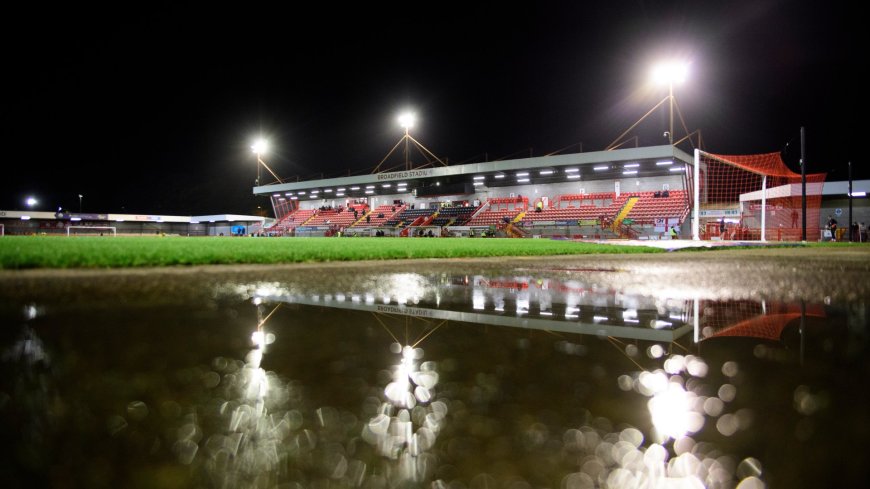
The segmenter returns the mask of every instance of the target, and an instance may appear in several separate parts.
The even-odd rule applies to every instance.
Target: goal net
[[[779,153],[772,153],[753,155],[718,155],[697,150],[695,167],[699,170],[695,176],[695,206],[697,213],[697,228],[692,230],[697,238],[707,240],[760,240],[793,241],[801,240],[803,217],[801,198],[802,192],[801,175],[790,170],[782,160]],[[806,175],[806,223],[808,240],[818,239],[820,225],[819,212],[825,173]]]
[[[802,312],[800,304],[772,301],[735,300],[731,301],[711,301],[701,300],[699,306],[699,320],[700,336],[702,340],[726,337],[745,337],[775,341],[781,341],[783,334],[783,330],[790,325],[796,325],[802,314],[806,317],[826,317],[824,306],[820,304],[807,304]]]
[[[116,227],[112,226],[89,226],[80,225],[76,226],[69,226],[66,228],[67,236],[116,236]]]

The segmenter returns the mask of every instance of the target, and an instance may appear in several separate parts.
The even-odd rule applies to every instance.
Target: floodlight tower
[[[263,139],[258,139],[251,147],[252,151],[256,154],[257,162],[257,176],[256,185],[259,186],[260,174],[260,164],[275,178],[278,183],[283,183],[283,181],[265,162],[260,156],[268,150],[268,143]]]
[[[416,115],[410,112],[406,112],[401,114],[398,118],[399,124],[405,129],[404,142],[405,169],[410,171],[410,164],[409,160],[410,152],[410,139],[409,130],[414,124],[416,120]]]
[[[410,157],[411,145],[412,143],[427,161],[426,165],[432,165],[436,162],[444,166],[448,165],[435,155],[410,135],[409,131],[414,125],[416,121],[416,115],[411,112],[405,112],[398,116],[398,122],[405,130],[404,134],[381,161],[374,168],[372,173],[378,173],[383,165],[398,148],[404,144],[404,151],[405,169],[410,171],[411,167]]]
[[[261,158],[261,154],[265,153],[268,149],[268,145],[267,141],[261,138],[256,140],[251,147],[256,156],[257,177],[255,183],[256,186],[259,186],[260,176],[260,165],[263,163]]]
[[[669,90],[668,98],[670,111],[668,136],[670,145],[673,145],[674,96],[673,91],[674,84],[684,82],[688,73],[688,66],[686,62],[672,61],[660,63],[654,66],[652,74],[653,79],[656,83],[661,84],[667,83]]]

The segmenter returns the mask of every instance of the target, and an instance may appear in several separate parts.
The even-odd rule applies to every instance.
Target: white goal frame
[[[697,148],[694,149],[693,187],[693,208],[692,231],[692,239],[696,241],[700,240],[700,194],[701,154],[724,162],[723,160]],[[741,210],[744,201],[761,200],[761,209],[766,209],[766,202],[771,190],[767,186],[767,175],[749,170],[744,170],[751,173],[755,173],[762,176],[762,185],[760,190],[748,193],[740,194],[740,198]],[[761,214],[760,237],[760,242],[766,242],[766,211],[762,210]]]
[[[5,225],[1,223],[0,224],[0,237],[5,236]]]
[[[116,227],[112,226],[66,226],[67,237],[71,236],[70,229],[77,229],[100,230],[111,230],[113,234],[113,238],[117,236]]]

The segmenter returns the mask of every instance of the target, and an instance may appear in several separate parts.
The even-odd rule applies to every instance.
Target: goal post
[[[0,237],[5,236],[5,228],[4,224],[0,223]]]
[[[113,237],[117,237],[116,227],[112,226],[88,226],[72,225],[66,227],[66,233],[68,237],[73,236],[103,236],[107,231],[111,231]],[[71,231],[73,230],[78,230],[75,232]]]
[[[801,175],[790,170],[782,160],[779,153],[748,155],[723,155],[710,153],[696,149],[694,157],[693,221],[692,230],[694,240],[718,240],[799,241],[801,237],[802,208],[801,203]],[[807,175],[807,205],[806,218],[808,235],[819,235],[819,214],[825,173]]]

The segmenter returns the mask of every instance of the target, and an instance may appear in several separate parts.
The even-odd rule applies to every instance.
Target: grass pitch
[[[538,239],[396,238],[309,238],[149,237],[73,237],[7,236],[0,239],[0,269],[54,268],[101,268],[225,264],[260,264],[425,258],[491,257],[500,256],[540,256],[609,253],[657,253],[663,250],[644,247],[631,247]]]

